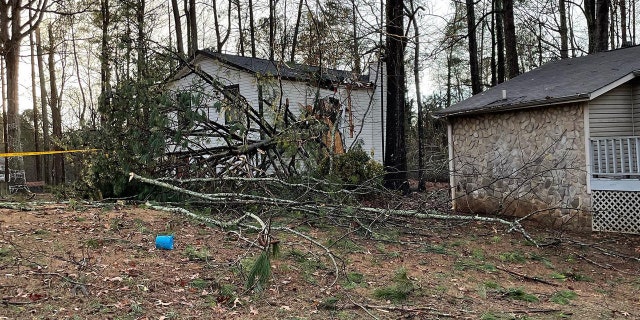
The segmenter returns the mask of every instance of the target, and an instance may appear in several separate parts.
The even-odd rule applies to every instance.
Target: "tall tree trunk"
[[[253,0],[248,0],[249,12],[249,16],[250,22],[249,20],[250,28],[251,56],[255,58],[256,56],[256,50],[255,29],[254,13],[253,8]]]
[[[78,58],[79,56],[77,48],[76,33],[74,25],[76,23],[72,23],[70,27],[71,29],[71,40],[73,53],[74,65],[75,66],[78,83],[81,84],[82,82],[80,71],[79,59]],[[79,85],[79,89],[81,94],[82,102],[82,107],[81,111],[79,115],[79,122],[81,127],[85,126],[86,121],[85,116],[88,108],[88,104],[85,92],[84,85]],[[75,20],[75,17],[70,18]]]
[[[29,33],[29,37],[30,53],[31,75],[32,96],[33,108],[33,117],[34,139],[34,148],[36,152],[40,151],[39,134],[38,105],[36,97],[37,97],[36,88],[36,77],[35,46],[35,42],[33,33]],[[35,165],[36,181],[42,181],[42,177],[41,156],[35,156]]]
[[[136,47],[137,63],[136,65],[137,69],[137,81],[140,83],[144,83],[148,77],[147,62],[147,33],[145,29],[146,0],[137,0],[136,14],[137,34],[137,43]],[[143,103],[141,107],[142,108],[143,116],[142,121],[144,126],[148,126],[150,121],[150,107],[147,103]]]
[[[19,97],[18,90],[19,86],[18,82],[20,61],[19,60],[20,46],[15,46],[6,49],[5,54],[5,62],[7,82],[7,119],[7,139],[9,146],[9,152],[21,152],[22,150],[21,141],[19,107]],[[14,170],[24,170],[24,165],[22,157],[10,157],[9,162],[9,166]]]
[[[624,47],[628,46],[627,33],[627,15],[626,0],[618,0],[619,6],[620,16],[620,20],[621,38],[622,46]]]
[[[43,148],[43,150],[50,151],[50,147],[49,122],[48,101],[47,103],[48,96],[44,74],[44,63],[43,59],[44,54],[41,39],[41,29],[37,28],[35,31],[36,39],[36,48],[38,68],[40,89],[40,94],[42,117]],[[45,154],[43,163],[44,175],[44,180],[47,185],[51,184],[51,156]]]
[[[491,28],[490,33],[491,31],[491,59],[490,63],[491,73],[491,85],[492,87],[497,85],[497,76],[496,53],[496,47],[497,43],[496,38],[496,15],[495,11],[496,11],[495,1],[492,1]]]
[[[4,152],[9,153],[8,131],[7,110],[7,106],[6,99],[7,95],[6,88],[6,83],[5,62],[1,55],[0,57],[0,76],[2,99],[2,121],[3,125],[2,130],[4,145]],[[9,181],[9,176],[10,172],[8,159],[10,158],[5,156],[3,160],[4,170],[4,181],[7,182]],[[9,192],[6,188],[4,191]]]
[[[241,3],[240,0],[236,1],[237,7],[237,16],[239,35],[240,55],[243,56],[245,55],[245,50],[244,45],[245,39],[243,29],[242,18]]]
[[[585,17],[587,25],[587,29],[589,42],[589,48],[588,53],[592,53],[596,52],[597,44],[596,46],[597,41],[596,30],[596,0],[584,0],[584,9]]]
[[[111,14],[110,11],[109,0],[101,0],[101,27],[102,31],[101,46],[101,91],[99,101],[99,110],[102,115],[101,118],[101,123],[104,124],[104,115],[108,113],[110,109],[111,91],[111,73],[110,68],[111,52],[109,31]]]
[[[301,21],[303,5],[304,4],[304,0],[300,0],[298,4],[298,8],[295,26],[294,27],[294,31],[292,37],[292,44],[290,57],[290,61],[293,62],[295,61],[295,57],[297,48],[299,31]]]
[[[560,56],[562,60],[568,58],[568,34],[567,21],[566,4],[566,0],[559,0],[559,13],[560,25],[559,30],[561,46],[560,51]]]
[[[418,9],[415,8],[414,0],[410,0],[411,20],[413,28],[415,41],[414,50],[413,72],[415,85],[418,114],[417,124],[418,128],[417,136],[418,144],[418,188],[421,192],[425,189],[424,166],[424,122],[423,105],[421,92],[420,69],[419,61],[420,59],[420,34],[418,24],[416,17]],[[353,8],[355,11],[355,6]]]
[[[596,52],[600,52],[605,51],[608,49],[609,16],[610,0],[597,0],[596,17]]]
[[[616,6],[614,5],[615,1],[611,2],[611,6],[609,12],[609,31],[607,34],[608,38],[607,42],[610,38],[610,44],[612,49],[614,49],[619,47],[619,40],[616,35],[616,27],[617,23],[616,18],[617,18],[616,11]]]
[[[177,0],[171,0],[171,2],[175,27],[176,35],[176,46],[178,54],[183,57],[185,52],[184,49],[183,39],[182,26],[181,22],[179,9]]]
[[[54,150],[58,151],[62,150],[60,143],[62,140],[62,127],[61,108],[57,90],[56,75],[54,58],[55,52],[55,45],[53,31],[53,26],[49,23],[48,30],[49,40],[48,63],[50,87],[50,102],[52,117],[53,130],[52,134],[55,140],[54,143]],[[64,158],[63,154],[55,154],[53,157],[53,184],[60,185],[64,183],[65,177]]]
[[[482,92],[482,87],[480,78],[480,74],[478,64],[478,50],[476,36],[475,17],[475,13],[474,0],[466,0],[467,25],[468,37],[469,60],[471,81],[472,87],[472,94],[476,94]]]
[[[269,37],[268,41],[269,45],[269,60],[273,61],[274,59],[275,51],[274,53],[275,47],[275,0],[269,0]]]
[[[222,48],[222,43],[221,39],[220,26],[218,19],[218,15],[217,4],[218,0],[212,0],[212,6],[214,22],[214,29],[216,37],[216,52],[221,52]]]
[[[496,36],[497,48],[496,46],[497,54],[497,82],[502,83],[506,80],[505,55],[504,51],[505,43],[504,33],[503,14],[503,7],[502,0],[494,0],[496,5]]]
[[[405,93],[404,46],[405,42],[403,28],[404,5],[402,0],[387,0],[386,5],[386,18],[387,22],[386,31],[387,50],[386,65],[388,82],[387,87],[387,118],[386,124],[387,134],[385,158],[385,184],[387,188],[408,192],[407,173],[407,162],[405,144],[405,130],[406,116]]]
[[[504,7],[503,11],[504,19],[504,35],[505,49],[507,68],[508,75],[509,79],[513,78],[520,73],[519,68],[517,46],[517,41],[515,32],[515,28],[513,8],[513,0],[503,0]]]
[[[358,13],[358,9],[355,0],[352,0],[352,10],[351,14],[352,18],[352,56],[354,60],[354,72],[360,74],[362,70],[362,65],[360,52],[360,43],[357,30],[358,20],[357,21]],[[413,19],[415,22],[415,17]]]
[[[198,40],[197,19],[196,4],[195,0],[185,0],[185,10],[187,19],[188,47],[188,55],[190,56],[194,55],[198,48]]]

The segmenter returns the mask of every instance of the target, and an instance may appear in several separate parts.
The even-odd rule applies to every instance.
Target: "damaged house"
[[[182,142],[169,145],[167,154],[199,168],[215,169],[215,174],[246,174],[253,175],[266,172],[287,172],[296,168],[295,162],[310,152],[305,142],[311,138],[327,152],[337,154],[359,146],[375,160],[382,163],[384,156],[384,122],[386,83],[380,64],[372,64],[364,76],[347,71],[212,52],[208,50],[196,51],[195,56],[174,75],[170,84],[178,109],[170,114],[180,135],[184,138]],[[327,132],[309,137],[297,136],[298,131],[308,130],[310,124],[324,126]],[[276,144],[285,145],[295,150],[284,157],[272,148]]]

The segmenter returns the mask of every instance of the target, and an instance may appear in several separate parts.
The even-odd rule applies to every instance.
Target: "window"
[[[178,125],[181,130],[187,129],[190,124],[190,119],[189,115],[191,110],[192,104],[192,94],[189,92],[178,92],[176,97],[177,101],[177,115]]]
[[[225,112],[225,121],[227,125],[243,125],[247,123],[247,118],[242,107],[236,102],[241,98],[239,91],[239,84],[224,87],[224,93],[223,104]]]

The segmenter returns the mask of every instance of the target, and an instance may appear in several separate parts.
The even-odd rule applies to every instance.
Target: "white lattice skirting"
[[[640,233],[640,192],[616,191],[593,190],[592,195],[593,212],[592,229],[595,231],[619,232],[626,233]]]

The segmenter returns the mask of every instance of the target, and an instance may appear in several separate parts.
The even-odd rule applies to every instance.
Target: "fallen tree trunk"
[[[137,180],[142,182],[171,190],[198,198],[214,202],[222,202],[241,199],[247,204],[282,205],[288,208],[305,210],[306,211],[317,211],[321,208],[343,212],[353,212],[372,213],[380,215],[411,217],[422,219],[455,220],[462,221],[475,221],[501,224],[509,227],[508,232],[515,231],[523,235],[523,237],[538,247],[539,245],[525,230],[522,226],[519,219],[513,221],[509,221],[501,218],[491,217],[447,214],[439,211],[419,210],[384,209],[368,207],[357,207],[341,205],[333,205],[324,203],[302,202],[291,200],[272,197],[264,197],[238,193],[230,193],[208,194],[197,192],[183,188],[158,180],[142,177],[132,172],[130,174],[130,180]]]

